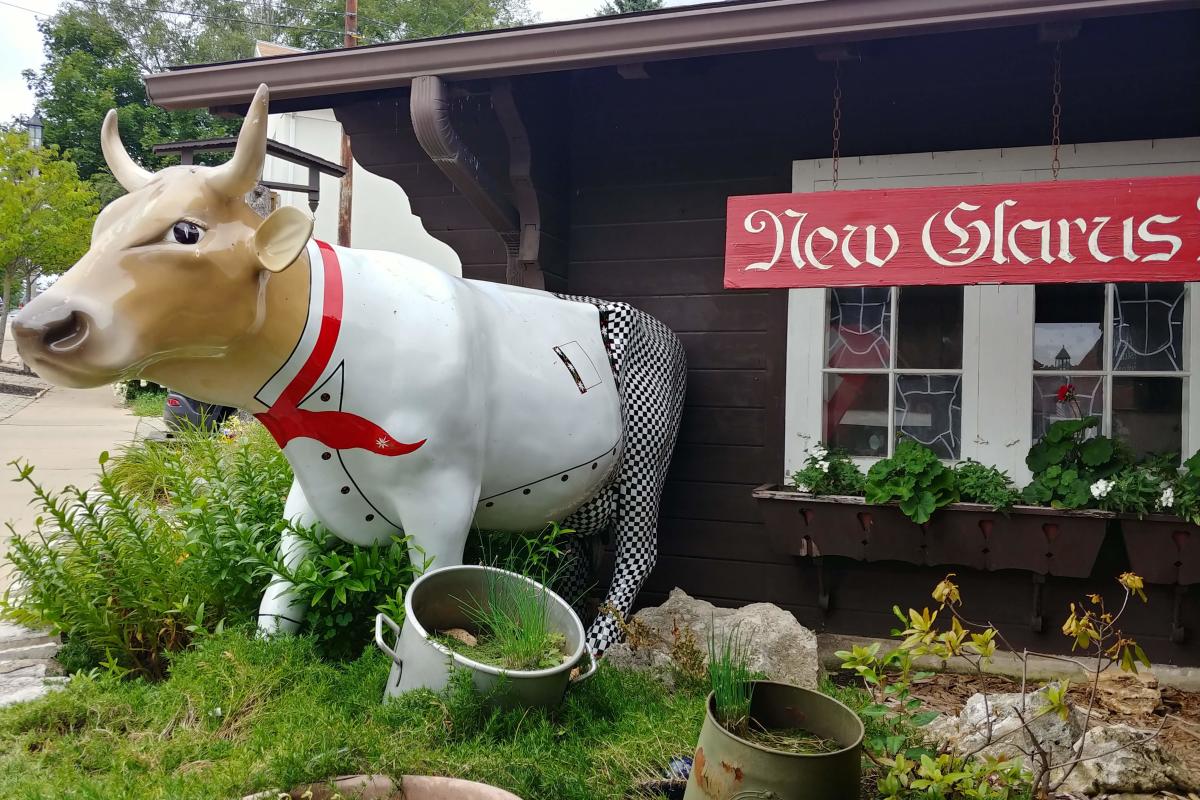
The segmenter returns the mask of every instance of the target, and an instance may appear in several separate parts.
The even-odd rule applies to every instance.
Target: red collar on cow
[[[309,411],[298,407],[328,366],[340,333],[343,307],[343,285],[340,263],[332,245],[316,240],[321,256],[324,274],[320,326],[313,350],[298,372],[267,411],[255,415],[262,423],[281,447],[296,438],[311,438],[337,450],[360,448],[380,455],[391,456],[405,455],[419,449],[427,440],[411,443],[399,442],[378,425],[358,415],[341,411]]]

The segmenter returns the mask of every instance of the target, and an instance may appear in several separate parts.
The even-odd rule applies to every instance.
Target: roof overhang
[[[831,41],[860,40],[926,32],[1046,22],[1061,20],[1200,7],[1198,0],[854,0],[753,0],[669,9],[660,11],[368,46],[185,67],[144,78],[151,101],[165,108],[232,107],[247,105],[260,82],[270,85],[272,100],[293,100],[292,107],[319,107],[321,97],[404,87],[423,74],[461,80],[769,49]]]

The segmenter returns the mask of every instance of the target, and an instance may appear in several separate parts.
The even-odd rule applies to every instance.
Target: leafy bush
[[[844,451],[829,449],[818,443],[810,450],[803,467],[792,475],[793,483],[799,491],[819,495],[843,495],[862,496],[866,479],[863,474]]]
[[[1133,513],[1141,516],[1159,509],[1164,490],[1161,474],[1146,465],[1124,465],[1109,479],[1099,479],[1089,486],[1089,493],[1101,509],[1116,512]]]
[[[1159,508],[1171,511],[1186,520],[1195,524],[1200,524],[1200,451],[1183,462],[1183,469],[1177,472],[1172,482],[1164,486],[1164,491],[1159,500]]]
[[[1049,505],[1056,508],[1075,509],[1093,505],[1103,488],[1103,483],[1094,493],[1092,487],[1099,481],[1108,479],[1130,461],[1127,453],[1118,443],[1108,437],[1092,434],[1093,429],[1098,429],[1099,421],[1098,417],[1091,416],[1080,419],[1062,420],[1051,425],[1041,439],[1031,447],[1026,462],[1033,475],[1033,481],[1023,489],[1023,498],[1032,504]]]
[[[958,500],[954,471],[943,464],[932,450],[910,439],[902,439],[897,442],[893,456],[879,461],[872,465],[866,476],[865,496],[867,503],[880,504],[896,502],[903,513],[916,523],[923,524],[930,519],[935,510]]]
[[[1010,508],[1022,497],[1006,471],[968,459],[957,465],[954,471],[957,488],[962,501],[984,504],[999,510],[1005,510]]]
[[[9,556],[15,580],[0,602],[0,612],[16,622],[67,634],[74,650],[103,654],[109,669],[161,679],[167,670],[166,655],[186,647],[196,636],[219,629],[227,622],[250,619],[267,580],[244,561],[259,549],[275,545],[282,527],[284,476],[267,472],[249,448],[194,441],[187,458],[178,453],[162,458],[167,477],[158,506],[127,487],[108,466],[108,453],[101,454],[97,489],[86,491],[71,486],[59,494],[48,491],[33,479],[33,466],[17,464],[19,478],[30,486],[41,512],[31,533],[13,531]],[[161,446],[142,443],[133,449]]]
[[[428,561],[414,567],[409,558],[409,538],[396,534],[388,544],[371,547],[356,546],[333,537],[320,525],[308,527],[289,526],[290,530],[312,546],[312,554],[290,569],[273,546],[259,547],[245,559],[264,580],[278,575],[293,584],[298,595],[310,603],[300,632],[313,635],[325,656],[341,660],[357,657],[372,639],[375,613],[381,611],[398,622],[404,619],[404,593],[415,578],[428,567]]]

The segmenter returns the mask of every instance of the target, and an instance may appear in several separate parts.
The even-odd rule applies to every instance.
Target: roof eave
[[[403,87],[420,75],[436,75],[452,80],[555,71],[612,64],[671,59],[726,52],[741,52],[838,40],[879,38],[909,33],[1038,22],[1198,7],[1197,0],[874,0],[765,0],[747,3],[686,8],[629,17],[604,18],[470,35],[188,67],[144,77],[151,102],[166,108],[227,107],[248,104],[260,82],[270,85],[273,100],[294,100]]]

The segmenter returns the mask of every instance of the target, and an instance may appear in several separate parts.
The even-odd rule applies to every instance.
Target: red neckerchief
[[[267,411],[255,415],[269,431],[281,448],[295,438],[311,438],[337,450],[360,448],[380,455],[391,456],[405,455],[419,449],[426,440],[410,444],[397,441],[378,425],[362,417],[344,411],[311,411],[298,408],[299,404],[312,389],[329,364],[340,331],[343,306],[343,291],[341,270],[337,255],[328,243],[316,241],[322,257],[325,278],[321,321],[316,343],[312,352],[297,374]]]

